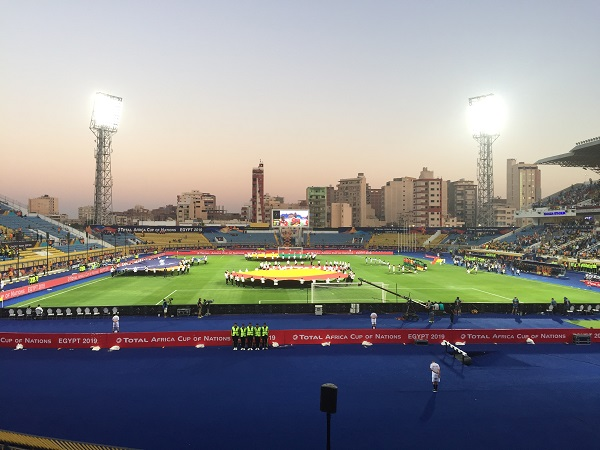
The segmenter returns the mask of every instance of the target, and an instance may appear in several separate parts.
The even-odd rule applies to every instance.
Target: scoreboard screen
[[[309,227],[309,210],[285,210],[272,210],[272,227]]]

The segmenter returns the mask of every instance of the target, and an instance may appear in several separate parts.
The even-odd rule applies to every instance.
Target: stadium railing
[[[221,304],[217,299],[210,305],[210,311],[212,315],[243,314],[313,314],[315,305],[311,303],[281,304]],[[481,303],[462,303],[462,314],[510,314],[513,304]],[[163,310],[161,305],[136,306],[124,306],[118,305],[118,311],[120,316],[153,316],[162,315]],[[406,309],[406,301],[397,302],[390,300],[385,303],[359,303],[359,311],[369,311],[375,307],[379,313],[403,313]],[[548,303],[520,303],[519,308],[519,315],[529,315],[547,313]],[[349,303],[323,303],[323,313],[338,314],[351,313],[353,304]],[[174,304],[169,306],[168,315],[177,316],[177,310],[182,308],[189,309],[189,315],[198,315],[198,308],[196,304]],[[9,319],[9,307],[0,309],[0,317]],[[436,312],[440,316],[448,316],[448,312],[453,305],[452,303],[446,303],[446,311]],[[426,310],[420,306],[416,312],[426,314]],[[105,306],[96,307],[105,315]],[[558,314],[562,313],[562,309],[559,305]],[[113,306],[109,306],[109,311],[113,311]],[[63,311],[67,308],[58,306]],[[90,310],[94,308],[86,305]],[[69,306],[74,310],[76,306]]]

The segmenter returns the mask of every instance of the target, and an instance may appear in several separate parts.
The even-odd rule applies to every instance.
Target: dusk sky
[[[491,93],[503,98],[508,108],[507,121],[494,145],[495,196],[506,197],[506,158],[529,163],[571,150],[577,141],[600,136],[600,4],[599,0],[479,1],[299,1],[158,1],[0,0],[0,143],[2,167],[0,194],[26,204],[28,199],[46,194],[59,198],[60,211],[76,218],[78,206],[93,205],[95,162],[95,137],[89,129],[94,93],[99,91],[124,98],[121,125],[112,142],[113,208],[118,211],[140,204],[151,209],[176,202],[177,194],[194,189],[215,194],[219,205],[236,213],[251,197],[251,171],[262,159],[265,170],[265,191],[291,202],[305,198],[306,186],[328,186],[363,172],[372,188],[379,188],[394,177],[417,176],[425,165],[443,180],[475,179],[478,147],[467,125],[468,98]],[[593,172],[541,165],[543,197],[573,183],[599,178]]]

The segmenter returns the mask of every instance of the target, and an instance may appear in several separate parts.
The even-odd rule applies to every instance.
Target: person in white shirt
[[[434,361],[432,361],[430,365],[430,369],[432,377],[433,391],[433,392],[437,392],[438,391],[438,387],[440,380],[440,374],[441,372],[439,364]]]
[[[372,312],[370,315],[371,322],[372,328],[372,329],[376,329],[377,322],[377,318],[378,316],[376,312]]]
[[[114,333],[116,333],[120,331],[119,322],[120,319],[117,312],[112,318],[113,325],[112,329]]]

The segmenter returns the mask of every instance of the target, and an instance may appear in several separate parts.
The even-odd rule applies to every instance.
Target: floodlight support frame
[[[477,191],[477,224],[480,226],[495,226],[495,221],[493,205],[494,191],[493,164],[493,152],[492,145],[499,136],[499,134],[490,134],[481,132],[477,134],[473,134],[473,138],[479,143],[479,151],[477,161],[477,180],[478,184]],[[493,96],[493,94],[479,96],[468,98],[469,106],[487,97]]]
[[[481,226],[495,226],[495,221],[493,205],[494,191],[493,164],[493,152],[492,148],[493,144],[499,135],[480,134],[472,136],[479,144],[479,152],[477,160],[477,179],[478,183],[477,194],[477,223]]]
[[[101,128],[95,128],[89,127],[96,137],[96,142],[95,157],[96,161],[95,180],[94,209],[94,223],[100,225],[109,225],[115,223],[113,211],[112,198],[112,187],[113,183],[111,169],[112,135],[117,131],[111,131]]]

